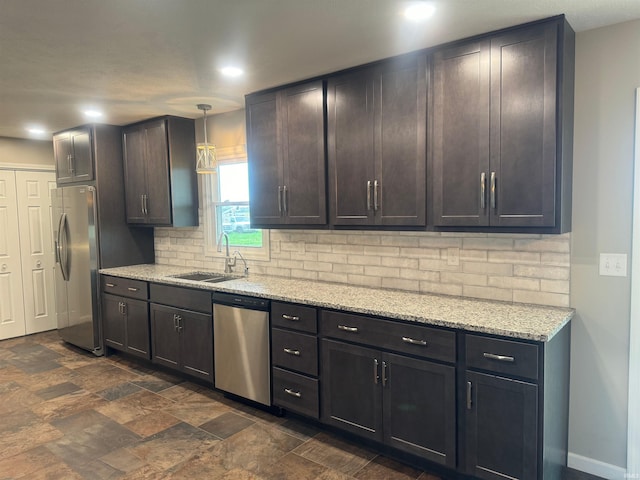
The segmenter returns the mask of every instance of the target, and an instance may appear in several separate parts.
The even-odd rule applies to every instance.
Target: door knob
[[[6,264],[2,264],[2,266],[0,267],[2,271],[6,271],[7,270],[7,266]]]
[[[38,260],[36,263],[36,267],[40,268],[42,264],[41,261]]]

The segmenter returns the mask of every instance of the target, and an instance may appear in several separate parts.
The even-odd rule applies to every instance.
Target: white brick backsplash
[[[569,307],[569,295],[554,293],[513,290],[513,301],[523,303],[527,303],[563,307]]]
[[[465,285],[486,286],[487,284],[487,275],[482,275],[465,273],[453,272],[440,272],[440,281],[443,283],[448,283]]]
[[[452,232],[392,232],[312,230],[270,230],[271,259],[266,261],[248,260],[251,274],[261,274],[392,289],[559,306],[569,306],[570,278],[570,234],[561,235],[460,233]],[[155,228],[156,263],[184,266],[200,270],[223,271],[223,258],[204,255],[204,226],[196,228]],[[458,249],[460,265],[448,265],[447,260],[450,249]]]
[[[556,280],[569,280],[570,276],[570,269],[565,267],[545,266],[514,265],[514,275],[517,276],[541,278]]]
[[[465,273],[469,273],[489,275],[511,276],[513,273],[513,265],[509,264],[504,264],[480,262],[476,262],[462,261],[462,271]]]
[[[488,251],[488,262],[507,263],[540,264],[540,253],[534,252],[506,251]]]

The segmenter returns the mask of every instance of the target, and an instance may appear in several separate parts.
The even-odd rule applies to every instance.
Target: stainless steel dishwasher
[[[269,322],[269,308],[270,304],[268,300],[223,293],[213,293],[214,355],[215,387],[223,391],[269,406],[271,401]]]

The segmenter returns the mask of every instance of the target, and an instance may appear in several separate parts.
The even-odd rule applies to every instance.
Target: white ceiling
[[[0,0],[0,136],[27,138],[26,126],[33,123],[44,125],[48,133],[89,122],[80,111],[90,105],[105,110],[101,122],[122,125],[161,114],[200,117],[196,103],[211,103],[215,114],[244,107],[244,94],[511,25],[564,13],[576,32],[640,18],[640,0],[433,0],[437,7],[436,16],[421,25],[407,23],[399,13],[408,2],[388,0]],[[216,69],[230,63],[242,66],[247,75],[237,80],[224,79]]]

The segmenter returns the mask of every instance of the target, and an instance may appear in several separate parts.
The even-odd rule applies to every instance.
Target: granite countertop
[[[193,268],[148,264],[99,270],[102,274],[200,289],[246,295],[280,301],[297,303],[358,313],[417,322],[445,327],[545,342],[551,339],[573,316],[575,311],[571,309],[492,301],[459,297],[359,287],[340,284],[266,276],[252,275],[218,283],[207,283],[174,278],[175,275],[193,272]]]

